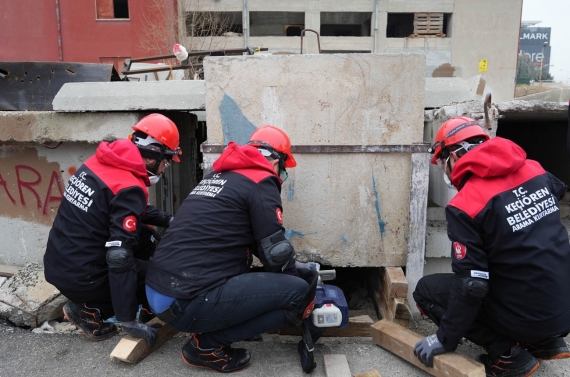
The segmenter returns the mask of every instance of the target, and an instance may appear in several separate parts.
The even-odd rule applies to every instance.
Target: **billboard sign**
[[[544,66],[544,72],[547,72],[550,64],[550,56],[551,48],[550,44],[551,32],[551,27],[523,27],[520,32],[519,55],[527,55],[536,66]]]

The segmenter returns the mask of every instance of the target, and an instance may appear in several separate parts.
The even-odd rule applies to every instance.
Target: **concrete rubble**
[[[39,327],[43,322],[63,317],[62,310],[63,305],[69,301],[53,286],[45,281],[42,265],[35,263],[30,263],[23,267],[0,287],[0,317],[7,319],[18,326]]]

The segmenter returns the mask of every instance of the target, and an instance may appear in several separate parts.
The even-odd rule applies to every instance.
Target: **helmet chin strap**
[[[149,166],[149,164],[146,164],[147,173],[149,173],[149,175],[156,176],[157,174],[157,172],[161,162],[160,160],[155,160],[154,164],[153,164]]]

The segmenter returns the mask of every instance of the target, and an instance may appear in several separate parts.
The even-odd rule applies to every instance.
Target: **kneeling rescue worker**
[[[432,368],[434,356],[455,350],[462,336],[485,348],[487,354],[478,355],[477,360],[484,364],[487,376],[529,376],[539,368],[539,360],[570,358],[570,353],[563,338],[570,330],[570,247],[567,230],[561,222],[558,203],[565,195],[566,185],[546,171],[535,161],[527,159],[523,149],[511,141],[498,137],[490,139],[475,120],[464,117],[456,117],[445,122],[438,131],[431,149],[434,154],[430,163],[440,165],[446,179],[459,191],[446,207],[447,230],[451,243],[452,273],[428,275],[419,280],[413,295],[419,309],[439,326],[438,332],[416,343],[414,352],[424,365]]]
[[[257,335],[272,330],[309,315],[315,298],[318,272],[307,268],[297,268],[294,247],[285,236],[281,195],[281,184],[287,177],[286,168],[296,167],[288,134],[275,126],[262,126],[253,133],[247,145],[240,146],[231,141],[213,165],[213,169],[195,188],[183,202],[150,262],[146,281],[149,304],[159,318],[180,331],[194,333],[182,349],[182,358],[188,364],[212,369],[219,372],[235,372],[247,367],[252,362],[249,350],[231,347],[233,342],[261,337]],[[257,256],[265,268],[266,272],[249,272],[253,255]]]
[[[173,217],[148,204],[148,187],[157,182],[171,161],[179,161],[179,134],[175,124],[162,114],[151,114],[141,119],[135,126],[129,139],[121,139],[112,143],[101,142],[94,156],[88,158],[68,182],[48,239],[44,262],[46,280],[59,289],[61,293],[71,301],[62,308],[66,318],[84,333],[88,339],[97,341],[106,339],[116,334],[116,325],[103,321],[114,315],[128,334],[146,339],[148,348],[152,347],[156,337],[156,328],[143,324],[155,316],[150,311],[145,293],[144,278],[148,260],[153,253],[160,236],[150,225],[168,228]],[[140,303],[142,306],[138,322],[135,317]]]

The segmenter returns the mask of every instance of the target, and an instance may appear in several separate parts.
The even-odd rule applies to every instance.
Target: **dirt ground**
[[[559,87],[540,86],[518,85],[517,85],[515,89],[515,98],[533,94],[559,89]]]

